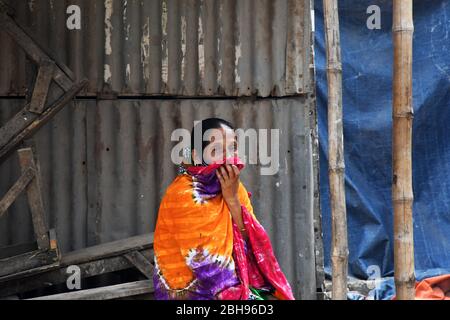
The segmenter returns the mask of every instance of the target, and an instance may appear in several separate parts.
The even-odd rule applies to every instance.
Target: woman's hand
[[[240,206],[240,203],[238,195],[239,186],[240,180],[239,176],[240,174],[239,169],[234,165],[230,165],[226,164],[218,168],[217,172],[216,170],[216,174],[221,184],[222,194],[225,201],[229,207],[234,206],[237,204]]]
[[[240,172],[238,168],[234,165],[222,165],[216,172],[217,177],[218,177],[221,184],[222,194],[224,200],[229,208],[233,219],[237,225],[246,240],[246,233],[245,233],[240,201],[238,195],[240,180],[239,176]]]

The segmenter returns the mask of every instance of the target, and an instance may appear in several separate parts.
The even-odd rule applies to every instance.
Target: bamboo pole
[[[412,209],[413,201],[412,178],[412,130],[413,118],[412,95],[412,54],[413,32],[413,0],[393,0],[393,35],[394,57],[393,84],[393,168],[392,197],[394,213],[394,274],[397,300],[409,300],[414,299],[415,295],[414,255]]]
[[[342,112],[342,71],[340,47],[339,21],[337,0],[323,0],[326,41],[327,63],[328,95],[328,135],[329,177],[332,219],[332,246],[331,250],[332,270],[332,300],[347,300],[348,251],[346,208],[345,200],[344,167],[343,131]]]

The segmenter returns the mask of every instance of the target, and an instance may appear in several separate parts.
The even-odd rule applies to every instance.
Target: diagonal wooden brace
[[[34,64],[39,65],[44,60],[52,60],[47,52],[49,51],[43,48],[42,46],[36,43],[31,35],[31,32],[17,22],[10,16],[4,12],[0,12],[0,28],[8,33],[17,44],[25,51],[27,55]],[[61,63],[55,62],[56,66],[53,78],[56,83],[65,91],[67,92],[71,87],[75,78],[72,71],[68,67]]]
[[[136,250],[125,254],[125,258],[131,263],[144,275],[149,279],[152,279],[154,267],[147,259],[143,254]]]
[[[28,138],[34,134],[38,130],[49,121],[66,105],[88,84],[88,80],[84,80],[75,85],[52,105],[48,108],[40,115],[35,114],[27,111],[28,105],[20,112],[4,125],[4,127],[0,128],[0,163],[5,159],[8,154],[14,150],[23,140]]]
[[[32,113],[42,114],[44,110],[47,99],[50,86],[53,77],[54,71],[56,67],[53,61],[45,59],[44,58],[41,62],[33,91],[29,109]]]
[[[11,205],[17,198],[25,189],[35,176],[35,171],[31,168],[27,168],[16,182],[0,201],[0,217],[6,212]]]

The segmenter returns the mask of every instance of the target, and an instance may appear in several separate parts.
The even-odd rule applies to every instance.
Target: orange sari
[[[255,217],[248,193],[243,184],[240,183],[238,194],[241,204],[244,223],[249,237],[248,244],[244,241],[237,227],[233,221],[229,210],[220,193],[203,197],[200,191],[201,184],[194,174],[185,173],[178,176],[168,188],[160,206],[154,240],[155,260],[154,286],[156,299],[251,299],[251,288],[266,290],[281,299],[293,299],[291,288],[280,269],[273,253],[268,236]]]

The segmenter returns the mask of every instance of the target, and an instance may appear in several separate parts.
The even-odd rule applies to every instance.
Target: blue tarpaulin
[[[348,224],[349,256],[349,275],[366,280],[376,266],[380,271],[379,277],[392,277],[394,268],[393,251],[393,213],[391,197],[392,158],[392,70],[393,58],[392,35],[392,0],[339,0],[341,47],[343,67],[343,86],[345,177]],[[431,274],[450,273],[450,23],[450,0],[432,0],[428,1],[414,1],[413,101],[414,107],[413,147],[414,237],[416,275],[419,279]],[[322,0],[315,0],[316,36],[315,48],[319,123],[321,206],[323,217],[324,250],[326,271],[330,274],[331,219],[329,194],[327,152],[327,94],[326,59],[323,20]],[[370,30],[366,23],[371,14],[366,13],[370,5],[377,5],[381,10],[381,29]]]

